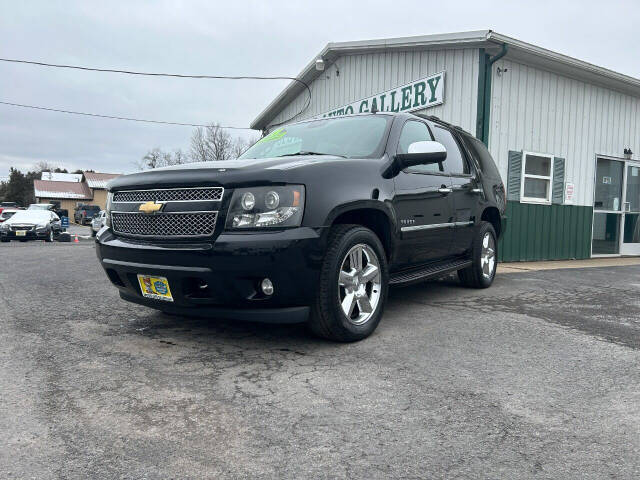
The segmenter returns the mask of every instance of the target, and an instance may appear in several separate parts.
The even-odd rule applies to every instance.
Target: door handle
[[[469,193],[478,194],[482,193],[482,189],[480,188],[473,188],[469,191],[471,192]]]
[[[438,192],[444,194],[448,194],[452,192],[453,190],[453,189],[449,187],[443,187],[445,186],[438,188]]]

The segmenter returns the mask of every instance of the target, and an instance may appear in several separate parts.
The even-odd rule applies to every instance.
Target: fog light
[[[262,291],[264,294],[269,296],[273,294],[274,290],[274,289],[273,285],[270,279],[266,278],[264,279],[263,279],[261,283],[261,287]]]

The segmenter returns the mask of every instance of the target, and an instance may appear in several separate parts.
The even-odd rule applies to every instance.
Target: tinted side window
[[[463,141],[479,163],[484,176],[500,180],[501,178],[500,174],[491,155],[484,144],[475,138],[468,135],[462,135]]]
[[[397,153],[408,153],[409,144],[410,145],[415,142],[424,141],[431,141],[432,137],[425,123],[414,121],[408,121],[405,124],[401,133],[398,146]],[[420,165],[409,168],[405,170],[410,173],[420,173],[439,172],[443,171],[442,164],[429,164],[427,165]]]
[[[463,157],[457,142],[451,133],[447,130],[436,125],[433,129],[433,133],[436,141],[444,145],[447,151],[447,156],[446,161],[447,167],[447,171],[452,174],[469,174],[470,172],[467,161]]]

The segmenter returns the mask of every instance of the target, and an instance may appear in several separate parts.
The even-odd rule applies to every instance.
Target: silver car
[[[91,221],[91,234],[95,237],[97,233],[105,224],[106,216],[106,212],[102,209],[98,214],[93,217]]]
[[[18,240],[23,242],[29,240],[44,240],[51,243],[61,233],[61,223],[59,218],[54,212],[41,210],[22,210],[17,212],[7,220],[0,224],[0,242],[8,242],[12,240]]]

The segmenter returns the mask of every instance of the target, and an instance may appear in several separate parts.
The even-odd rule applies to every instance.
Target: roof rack
[[[414,113],[412,114],[421,118],[441,124],[460,131],[466,132],[462,127],[455,125],[452,124],[443,120],[436,116],[432,115],[428,115],[421,113]]]

